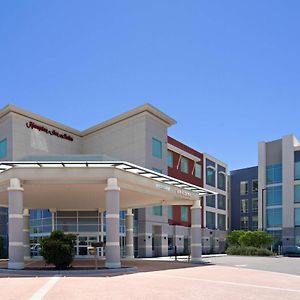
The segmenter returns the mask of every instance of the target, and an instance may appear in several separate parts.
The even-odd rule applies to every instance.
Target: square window
[[[218,229],[221,230],[226,230],[226,215],[220,214],[218,214]]]
[[[218,195],[218,206],[217,204],[218,209],[226,210],[226,196],[219,194]]]
[[[249,225],[248,216],[242,216],[240,219],[240,226],[242,230],[248,230]]]
[[[171,205],[169,206],[168,207],[168,219],[171,220],[173,219],[173,206]]]
[[[241,199],[240,204],[241,213],[247,213],[248,211],[248,199]]]
[[[257,198],[253,198],[252,201],[252,212],[257,212],[258,210],[258,199]]]
[[[188,159],[184,157],[181,157],[180,164],[180,168],[181,172],[188,174]]]
[[[168,167],[173,168],[173,152],[169,150],[168,149],[167,162]]]
[[[4,139],[0,141],[0,159],[2,159],[6,157],[7,155],[7,139]]]
[[[162,142],[160,140],[153,138],[152,139],[152,155],[157,158],[162,159]]]
[[[240,194],[243,195],[247,195],[248,193],[248,181],[241,181],[240,184]]]
[[[258,191],[258,180],[256,179],[252,181],[252,191],[253,193],[257,193]]]
[[[300,203],[300,185],[295,185],[294,190],[294,202],[296,203]]]
[[[206,227],[210,229],[214,229],[216,228],[215,223],[215,213],[208,211],[206,211]]]
[[[215,201],[215,197],[216,199],[215,195],[207,195],[206,198],[206,206],[213,207],[215,207],[216,206]]]
[[[181,206],[181,221],[183,221],[187,222],[188,220],[188,207],[184,206]]]
[[[202,167],[201,165],[196,163],[195,165],[195,169],[194,171],[195,177],[199,178],[203,177],[201,175],[202,171]]]
[[[162,216],[162,206],[160,205],[161,206],[156,206],[152,207],[152,211],[153,215],[158,216]]]

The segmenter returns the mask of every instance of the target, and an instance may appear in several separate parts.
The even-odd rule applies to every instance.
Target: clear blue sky
[[[0,106],[10,103],[79,129],[84,129],[146,102],[150,103],[177,120],[178,124],[169,129],[169,134],[201,151],[209,153],[228,163],[231,169],[257,164],[257,141],[279,138],[283,135],[293,133],[300,138],[300,1],[264,0],[223,0],[205,1],[199,0],[103,1],[99,0],[73,1],[64,0],[38,1],[4,1],[0,1]]]

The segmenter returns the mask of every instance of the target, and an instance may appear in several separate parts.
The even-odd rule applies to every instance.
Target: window
[[[187,222],[188,220],[188,207],[184,206],[181,206],[181,221],[183,221]]]
[[[206,206],[213,207],[215,207],[215,195],[207,195],[206,198]]]
[[[173,206],[171,205],[169,206],[168,207],[168,219],[172,220],[173,218]]]
[[[218,199],[217,204],[218,209],[226,210],[226,197],[224,195],[218,194],[217,199]]]
[[[181,157],[180,164],[180,168],[181,172],[186,173],[188,173],[188,159],[184,157]]]
[[[299,162],[295,162],[295,180],[300,180],[300,160]]]
[[[300,180],[300,151],[295,151],[294,154],[294,162],[295,160],[294,172],[295,180]]]
[[[300,185],[295,185],[294,190],[294,202],[296,203],[300,203]]]
[[[257,215],[253,215],[252,218],[252,230],[257,230],[258,228],[258,216]]]
[[[222,214],[218,214],[217,219],[218,217],[218,229],[222,230],[226,230],[226,216]]]
[[[218,188],[224,190],[225,192],[226,188],[226,177],[224,173],[220,172],[218,174]]]
[[[274,186],[276,187],[271,187],[267,188],[267,206],[281,205],[282,203],[282,186]]]
[[[168,149],[167,162],[168,167],[173,168],[173,152],[169,150]]]
[[[256,179],[252,181],[252,193],[257,193],[258,191],[258,180]]]
[[[242,216],[240,219],[240,224],[241,230],[248,230],[249,223],[248,218],[248,216]]]
[[[195,177],[199,178],[203,177],[201,175],[202,172],[201,165],[200,165],[196,163],[195,166],[195,170],[194,171]]]
[[[212,161],[208,159],[206,159],[206,184],[211,185],[209,186],[214,186],[216,185],[215,180],[215,163]]]
[[[267,184],[272,184],[281,183],[282,181],[282,164],[277,164],[268,166],[267,167],[266,173],[267,177]]]
[[[206,227],[210,229],[214,229],[216,228],[215,223],[215,213],[207,211],[206,212]]]
[[[162,173],[162,170],[158,168],[154,168],[156,167],[152,168],[153,171],[160,173]]]
[[[295,219],[295,226],[300,226],[300,208],[296,208],[294,209]]]
[[[282,225],[282,208],[268,208],[267,211],[267,226],[268,228],[281,227]]]
[[[248,211],[248,199],[241,199],[240,205],[241,213],[247,213]]]
[[[253,198],[252,201],[252,212],[257,212],[258,210],[258,199],[257,198]]]
[[[157,158],[162,159],[162,142],[154,138],[152,138],[152,155]]]
[[[160,216],[162,216],[162,206],[154,206],[153,208],[152,206],[152,211],[153,215]]]
[[[7,155],[7,139],[4,139],[0,141],[0,159],[2,159],[6,157]]]
[[[248,181],[241,181],[240,184],[240,194],[243,195],[247,195],[248,193]]]

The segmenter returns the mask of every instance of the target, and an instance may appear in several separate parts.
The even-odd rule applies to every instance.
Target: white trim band
[[[131,244],[126,244],[126,247],[133,247],[135,245]]]
[[[119,246],[119,242],[106,242],[106,246]]]
[[[9,218],[23,219],[21,218],[23,218],[23,214],[9,214]]]
[[[133,232],[133,229],[132,228],[128,229],[130,228],[126,229],[126,232]]]
[[[192,246],[190,247],[200,247],[203,245],[200,243],[195,243],[190,245]]]
[[[191,225],[191,228],[202,228],[202,226],[200,225]]]
[[[106,214],[106,218],[119,218],[119,214]]]
[[[23,242],[9,242],[9,246],[19,246],[23,247],[24,246]]]

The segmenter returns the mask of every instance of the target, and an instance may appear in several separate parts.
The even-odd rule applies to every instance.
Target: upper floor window
[[[215,195],[207,195],[206,198],[206,206],[213,207],[217,206],[215,204]]]
[[[282,203],[282,186],[273,186],[275,187],[271,187],[267,188],[267,206],[281,205]]]
[[[218,229],[222,230],[226,230],[226,215],[222,214],[218,214],[217,216],[218,220]]]
[[[181,206],[181,221],[183,221],[187,222],[188,220],[188,207],[184,206]]]
[[[162,216],[162,206],[160,205],[161,206],[156,206],[152,207],[152,211],[153,215],[160,216]]]
[[[201,176],[202,170],[201,165],[196,163],[195,166],[195,170],[194,171],[195,177],[199,178],[203,177]]]
[[[253,193],[257,193],[258,191],[258,180],[256,179],[254,180],[252,180],[252,191]]]
[[[257,215],[253,215],[252,218],[252,230],[257,230],[258,228],[258,216]]]
[[[268,228],[277,227],[281,227],[282,225],[282,208],[268,208],[267,211],[267,226]]]
[[[240,184],[240,194],[243,195],[247,195],[248,193],[248,181],[241,181]]]
[[[219,209],[226,210],[226,197],[224,195],[218,194],[218,202],[217,200],[218,204],[217,206],[218,208]]]
[[[153,138],[152,139],[152,155],[157,158],[162,159],[162,142],[157,139]]]
[[[159,173],[162,173],[162,170],[158,168],[153,167],[152,170]]]
[[[252,201],[252,212],[257,212],[258,210],[258,198],[253,198]]]
[[[240,219],[240,226],[241,230],[248,230],[249,226],[249,221],[248,216],[242,216]]]
[[[7,155],[7,139],[4,139],[0,141],[0,159],[2,159],[6,157]]]
[[[295,180],[300,180],[300,151],[295,151],[294,154],[294,160],[295,164],[294,169],[294,174]]]
[[[218,172],[218,188],[224,190],[225,192],[226,188],[226,177],[224,173],[222,172]]]
[[[274,164],[276,165],[271,165],[267,166],[266,174],[267,184],[272,184],[281,183],[282,181],[282,164]]]
[[[210,229],[214,229],[216,228],[215,223],[215,213],[208,211],[206,211],[206,227]]]
[[[208,159],[206,159],[206,184],[211,185],[209,186],[214,186],[216,185],[215,180],[215,163],[212,161]]]
[[[168,167],[173,168],[173,152],[169,150],[168,149],[167,159],[167,163]]]
[[[241,213],[247,213],[248,211],[248,199],[241,199],[240,204],[240,209]]]
[[[188,173],[188,159],[184,157],[181,157],[180,164],[180,168],[181,172],[189,174]]]
[[[294,211],[295,222],[295,226],[300,226],[300,208],[295,208]]]
[[[300,185],[295,185],[294,190],[294,202],[296,203],[300,203]]]

